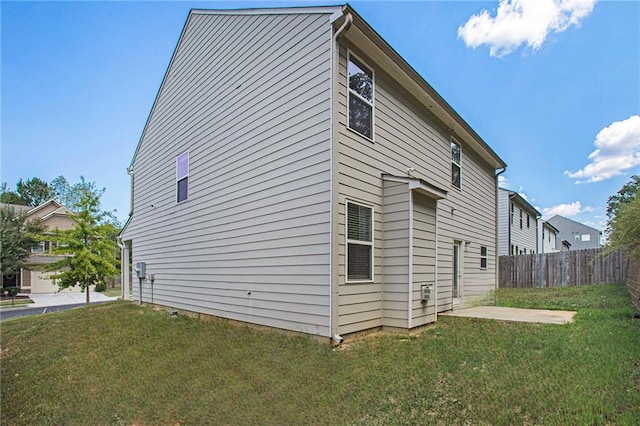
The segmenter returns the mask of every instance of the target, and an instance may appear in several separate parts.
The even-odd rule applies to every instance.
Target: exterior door
[[[455,240],[453,247],[453,299],[462,297],[461,262],[461,242]]]

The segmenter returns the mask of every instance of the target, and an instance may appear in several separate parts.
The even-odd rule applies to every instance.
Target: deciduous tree
[[[60,289],[79,286],[86,292],[86,303],[89,304],[90,300],[89,290],[91,285],[105,282],[118,274],[113,260],[117,253],[117,247],[110,228],[107,224],[112,216],[109,212],[101,212],[99,198],[103,191],[96,191],[92,186],[87,186],[82,177],[81,182],[84,186],[80,200],[75,205],[71,206],[75,212],[72,216],[76,222],[76,226],[72,230],[56,231],[53,238],[55,244],[54,253],[67,255],[62,259],[48,266],[46,270],[54,272],[51,277]]]
[[[40,220],[26,220],[26,214],[17,213],[12,207],[5,207],[0,210],[0,267],[2,276],[13,274],[17,272],[24,267],[24,261],[29,256],[31,249],[39,240],[39,236],[44,230],[44,226]]]

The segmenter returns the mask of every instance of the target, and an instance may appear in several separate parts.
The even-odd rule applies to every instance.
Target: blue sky
[[[606,200],[640,170],[640,1],[547,0],[480,1],[350,2],[359,14],[434,87],[508,164],[503,185],[520,192],[546,216],[558,213],[600,229],[604,228]],[[128,216],[130,193],[129,178],[126,172],[190,8],[225,8],[337,4],[333,2],[1,2],[1,181],[12,187],[21,178],[39,177],[49,182],[59,174],[76,183],[81,175],[107,189],[102,200],[105,209],[117,209],[117,216],[124,221]]]

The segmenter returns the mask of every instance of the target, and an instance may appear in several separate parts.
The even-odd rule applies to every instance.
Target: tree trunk
[[[86,305],[88,306],[90,303],[90,295],[89,297],[90,286],[88,285],[87,284],[85,288],[86,292]]]

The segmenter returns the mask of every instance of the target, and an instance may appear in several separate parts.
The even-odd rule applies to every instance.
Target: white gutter
[[[329,284],[330,296],[329,300],[330,320],[329,324],[330,334],[335,344],[342,344],[343,338],[338,334],[337,315],[338,289],[337,284],[334,280],[336,265],[337,261],[334,261],[334,246],[336,234],[334,231],[334,216],[335,206],[339,200],[335,199],[337,192],[333,187],[337,184],[334,175],[334,144],[337,139],[334,115],[334,92],[337,90],[339,58],[339,48],[337,45],[337,38],[343,31],[347,31],[354,19],[350,13],[344,14],[345,10],[343,7],[342,12],[335,14],[330,17],[330,25],[333,26],[333,23],[344,15],[346,19],[339,29],[332,36],[331,40],[330,83],[330,194],[330,210],[329,233],[330,237],[329,258],[330,265],[329,272]]]

